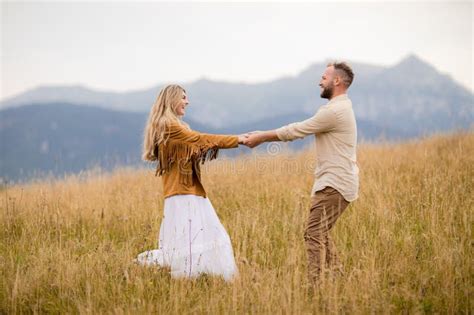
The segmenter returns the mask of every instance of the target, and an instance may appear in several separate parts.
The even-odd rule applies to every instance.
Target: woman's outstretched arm
[[[245,140],[248,135],[223,135],[203,133],[189,129],[184,126],[177,123],[173,123],[170,127],[169,136],[169,140],[174,141],[180,142],[191,145],[196,145],[201,147],[212,148],[225,149],[238,147],[239,144],[244,144]]]

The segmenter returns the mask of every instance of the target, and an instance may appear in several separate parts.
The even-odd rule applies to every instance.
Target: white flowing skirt
[[[164,215],[159,234],[158,249],[147,251],[138,255],[137,262],[144,265],[157,265],[171,268],[171,277],[195,277],[203,273],[222,276],[225,280],[229,281],[238,273],[231,244],[230,237],[221,223],[209,199],[200,196],[190,195],[176,195],[164,199]]]

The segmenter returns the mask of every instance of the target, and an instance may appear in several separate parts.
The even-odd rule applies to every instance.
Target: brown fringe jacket
[[[155,147],[155,154],[157,161],[156,175],[162,176],[163,182],[164,198],[180,194],[191,194],[199,196],[206,197],[206,193],[201,182],[200,164],[203,164],[207,160],[211,160],[217,158],[219,148],[233,148],[238,147],[238,136],[204,134],[194,131],[178,123],[172,123],[167,132],[169,137],[165,144],[160,144]]]

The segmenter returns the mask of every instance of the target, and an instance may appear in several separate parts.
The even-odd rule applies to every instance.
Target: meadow
[[[473,241],[474,133],[460,133],[452,135],[440,135],[404,143],[361,144],[358,149],[358,162],[360,169],[360,196],[342,215],[332,232],[345,272],[344,276],[323,278],[321,285],[316,291],[311,290],[306,277],[306,253],[303,238],[313,180],[314,148],[293,154],[274,144],[267,148],[270,153],[239,157],[235,160],[219,159],[203,166],[203,176],[208,195],[231,238],[240,275],[233,283],[227,283],[219,278],[204,275],[195,280],[171,279],[166,269],[139,266],[133,263],[136,254],[156,247],[163,208],[161,180],[152,169],[120,169],[110,173],[94,170],[56,180],[40,180],[33,183],[1,188],[0,197],[0,313],[116,313],[186,314],[191,313],[229,314],[252,313],[258,314],[395,313],[430,313],[463,314],[473,313]]]

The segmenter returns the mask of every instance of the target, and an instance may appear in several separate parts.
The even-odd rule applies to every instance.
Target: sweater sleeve
[[[196,145],[200,146],[204,148],[210,148],[225,149],[238,147],[238,137],[231,135],[218,135],[202,133],[188,129],[182,126],[172,125],[170,132],[170,140],[180,141],[187,144],[192,145]]]
[[[321,108],[314,116],[306,120],[299,122],[292,123],[277,129],[276,131],[278,138],[282,141],[291,141],[300,138],[302,138],[308,135],[321,133],[331,131],[335,127],[336,123],[336,115],[333,110],[326,108]]]
[[[219,149],[238,147],[238,136],[205,134],[193,131],[178,123],[171,123],[167,131],[167,140],[155,147],[155,153],[157,157],[157,165],[156,174],[159,175],[169,171],[174,164],[179,163],[181,168],[188,167],[192,161],[203,163],[208,160],[212,160],[217,157]],[[192,177],[188,176],[186,182],[190,181]]]

